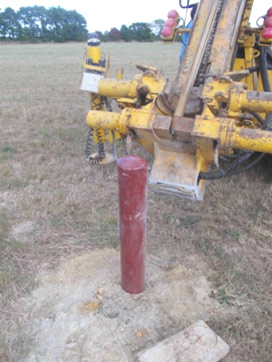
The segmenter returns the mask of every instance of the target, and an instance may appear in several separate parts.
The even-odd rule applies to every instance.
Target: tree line
[[[35,6],[31,7],[22,7],[17,11],[15,11],[9,7],[0,12],[0,40],[13,40],[31,42],[45,42],[52,41],[56,42],[77,41],[81,41],[86,40],[87,34],[87,23],[84,17],[75,11],[69,11],[59,7],[52,7],[48,9],[42,6]]]
[[[79,41],[83,41],[87,39],[87,23],[84,17],[75,11],[69,11],[59,7],[52,7],[48,9],[42,6],[22,7],[17,11],[13,10],[10,6],[3,11],[0,11],[0,40],[10,40],[30,42],[47,42],[51,41],[56,42]],[[113,41],[123,41],[128,42],[132,41],[147,42],[151,42],[160,38],[160,33],[164,24],[164,20],[158,19],[150,23],[138,22],[134,23],[129,26],[123,25],[118,29],[115,27],[110,30],[103,33],[100,31],[96,31],[102,42]]]
[[[159,40],[161,31],[164,25],[164,20],[158,19],[150,23],[137,22],[130,25],[131,26],[122,25],[120,29],[118,29],[115,27],[110,30],[103,33],[100,31],[96,31],[98,34],[101,40],[105,42],[110,41],[123,41],[128,42],[132,41],[145,42],[151,42],[155,40]]]

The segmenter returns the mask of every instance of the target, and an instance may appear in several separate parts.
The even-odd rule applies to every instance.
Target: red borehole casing
[[[143,158],[136,156],[128,156],[119,159],[117,164],[118,168],[119,188],[119,225],[121,248],[121,283],[122,289],[129,293],[134,294],[140,293],[144,290],[145,268],[146,238],[146,221],[147,199],[147,162]]]

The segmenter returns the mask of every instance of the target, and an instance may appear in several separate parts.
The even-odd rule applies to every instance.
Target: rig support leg
[[[119,159],[117,164],[118,168],[119,188],[119,221],[121,249],[121,285],[123,290],[131,294],[136,294],[144,291],[145,265],[146,239],[146,219],[147,197],[147,162],[142,158],[135,156],[129,156]]]

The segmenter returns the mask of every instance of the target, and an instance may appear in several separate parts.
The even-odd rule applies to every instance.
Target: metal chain
[[[96,157],[92,156],[92,148],[93,134],[93,130],[94,129],[90,128],[87,135],[85,151],[86,158],[87,162],[88,162],[93,165],[98,164],[103,160],[105,156],[104,147],[104,143],[98,143],[98,154]],[[97,135],[98,141],[100,136],[99,137],[97,133]]]
[[[102,135],[100,130],[99,129],[95,130],[95,131],[91,128],[90,128],[87,135],[85,151],[86,158],[87,162],[88,162],[93,165],[98,164],[105,158],[105,154],[104,143]],[[92,94],[91,97],[91,105],[93,110],[102,110],[104,106],[105,100],[104,98],[97,95]],[[94,131],[96,136],[98,143],[98,154],[94,156],[92,153],[93,133]]]
[[[98,142],[98,156],[102,158],[102,160],[105,156],[104,144],[103,137],[101,133],[101,130],[97,129],[99,130],[96,130],[96,135]]]
[[[209,59],[213,44],[218,24],[222,10],[224,4],[224,0],[221,0],[218,5],[218,9],[216,15],[213,27],[206,47],[198,72],[194,85],[195,87],[199,87],[202,84],[204,84],[205,78],[207,71]]]

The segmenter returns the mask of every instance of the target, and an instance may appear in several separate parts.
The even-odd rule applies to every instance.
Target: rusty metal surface
[[[205,118],[197,117],[192,133],[192,137],[194,137],[200,142],[210,141],[212,144],[215,140],[220,146],[221,153],[227,153],[233,149],[233,148],[251,151],[268,153],[272,153],[272,132],[254,128],[246,128],[237,126],[235,120],[226,118]]]
[[[236,131],[233,135],[231,142],[232,146],[236,148],[252,151],[259,152],[268,153],[272,154],[272,132],[258,129],[249,129],[243,128],[239,130],[237,128]]]
[[[205,188],[205,183],[203,182],[198,183],[198,178],[200,170],[197,156],[168,149],[168,150],[155,142],[155,158],[149,179],[149,181],[153,191],[191,200],[202,200]]]
[[[195,86],[200,86],[198,85],[204,84],[209,66],[209,61],[211,53],[211,52],[217,32],[218,25],[221,15],[225,0],[221,0],[218,4],[216,14],[214,21],[205,50],[201,63],[195,82]]]
[[[101,79],[98,85],[98,89],[99,95],[104,96],[110,97],[114,98],[129,97],[135,98],[137,95],[137,88],[140,84],[140,79],[136,79],[129,81],[119,80],[107,78],[103,78],[105,79]]]
[[[156,116],[155,120],[153,124],[153,131],[156,133],[157,137],[171,140],[172,138],[171,134],[170,133],[171,117],[167,116]]]
[[[272,93],[267,92],[251,91],[237,91],[235,88],[230,91],[230,110],[229,115],[232,112],[240,112],[244,110],[248,110],[260,112],[272,112]]]
[[[190,36],[188,45],[177,76],[174,87],[174,93],[171,100],[171,105],[175,110],[171,128],[174,130],[175,126],[176,120],[184,115],[186,104],[198,72],[205,50],[211,32],[213,27],[218,5],[220,0],[213,1],[207,0],[202,0],[199,6],[193,28]]]
[[[255,0],[246,0],[246,4],[244,10],[243,16],[240,29],[239,38],[240,41],[244,41],[246,39],[247,35],[247,30],[249,25],[249,21],[253,5],[254,1]]]
[[[194,122],[195,122],[194,118],[189,118],[183,117],[179,119],[177,119],[177,120],[175,128],[175,135],[177,140],[184,142],[192,142],[191,133],[193,130],[194,126]]]
[[[98,84],[99,94],[117,99],[121,113],[89,111],[87,123],[90,127],[119,132],[123,138],[128,132],[133,134],[133,139],[155,156],[150,181],[156,191],[194,200],[202,198],[205,186],[199,180],[199,171],[207,171],[209,165],[218,163],[219,155],[229,155],[235,153],[235,149],[272,153],[272,132],[265,131],[265,122],[251,111],[260,112],[264,119],[266,113],[272,113],[272,93],[259,92],[255,89],[263,90],[258,73],[245,70],[259,64],[260,52],[255,48],[256,32],[248,27],[253,0],[200,0],[188,44],[173,86],[157,68],[142,64],[136,65],[143,73],[130,81],[103,79]]]
[[[238,38],[239,26],[243,15],[242,11],[245,5],[245,0],[225,0],[222,12],[215,37],[210,57],[210,61],[211,65],[210,70],[210,74],[217,77],[221,76],[224,72],[229,71],[232,56],[234,49],[234,39]]]

